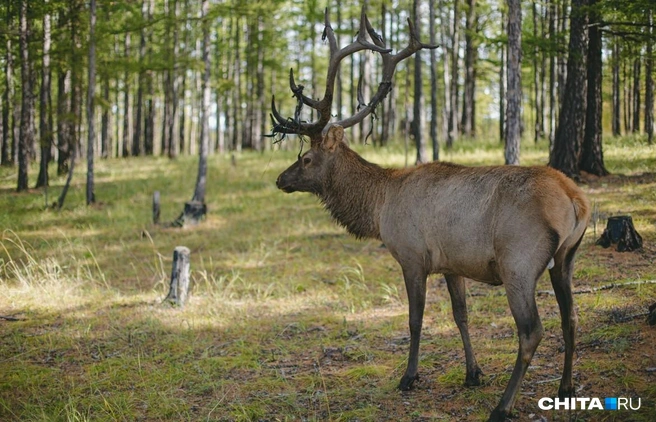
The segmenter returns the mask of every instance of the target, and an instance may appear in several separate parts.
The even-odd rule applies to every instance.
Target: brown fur
[[[534,297],[537,280],[551,262],[550,274],[560,307],[566,346],[565,367],[558,395],[572,395],[571,370],[576,328],[576,320],[571,293],[571,282],[574,255],[586,228],[590,215],[589,202],[576,184],[561,173],[548,167],[493,166],[485,167],[470,167],[438,162],[426,164],[410,169],[384,169],[363,159],[345,144],[342,127],[332,126],[322,141],[316,144],[297,162],[279,176],[277,186],[287,192],[300,191],[312,192],[320,198],[335,220],[355,236],[381,239],[402,268],[409,300],[411,343],[407,370],[400,383],[402,389],[409,389],[417,376],[419,339],[425,302],[426,276],[438,272],[445,275],[451,296],[454,315],[465,346],[468,385],[478,385],[480,372],[469,339],[463,277],[505,287],[510,307],[517,325],[520,345],[517,362],[505,393],[489,420],[503,420],[511,411],[525,372],[542,335],[542,329]]]

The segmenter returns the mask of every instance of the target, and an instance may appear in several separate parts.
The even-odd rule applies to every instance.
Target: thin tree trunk
[[[649,28],[648,26],[649,39],[646,44],[647,44],[645,64],[645,130],[650,146],[653,142],[654,130],[654,92],[653,69],[653,63],[654,59],[653,54],[653,10],[649,10],[648,15]]]
[[[337,116],[338,120],[343,120],[343,86],[342,79],[341,70],[337,72],[336,81],[337,108]],[[341,27],[342,20],[341,11],[341,0],[336,0],[337,23],[338,27]],[[337,31],[336,35],[337,45],[341,47],[341,31]],[[383,10],[383,15],[385,8],[384,2],[382,6]]]
[[[640,130],[640,116],[641,100],[640,81],[641,65],[641,61],[640,57],[636,57],[633,64],[633,111],[632,132],[637,134]]]
[[[463,96],[463,101],[461,125],[463,134],[470,138],[475,136],[475,97],[476,75],[477,47],[475,38],[477,30],[477,23],[476,0],[467,0],[466,26],[465,33],[465,80]]]
[[[194,194],[192,200],[201,203],[205,203],[205,196],[207,173],[207,163],[209,148],[209,123],[210,101],[210,48],[209,25],[209,20],[207,16],[209,8],[209,0],[203,0],[201,8],[202,14],[202,31],[203,35],[202,50],[202,58],[204,65],[204,69],[202,79],[201,129],[199,153],[199,160],[198,175]]]
[[[87,205],[95,203],[94,182],[94,163],[95,129],[94,103],[96,54],[95,49],[96,4],[96,0],[90,0],[90,18],[88,70],[88,84],[87,107],[88,138],[87,147],[87,168],[86,191],[86,201]]]
[[[70,103],[69,91],[70,89],[70,72],[67,70],[60,70],[58,75],[57,108],[57,139],[58,159],[57,174],[61,176],[68,171],[68,160],[70,156],[70,140],[71,132]]]
[[[130,72],[126,69],[124,76],[124,87],[123,85],[124,95],[123,101],[124,105],[123,108],[124,114],[122,144],[122,156],[127,158],[130,154],[130,143],[132,132],[132,110],[130,104],[130,92],[131,88],[130,77],[131,77]],[[125,59],[129,61],[130,54],[131,42],[130,33],[126,31],[125,38],[124,51]]]
[[[621,118],[620,114],[621,110],[620,85],[620,44],[617,40],[613,40],[612,53],[612,130],[613,136],[621,136]]]
[[[623,58],[622,63],[622,85],[624,94],[622,104],[623,102],[624,118],[624,127],[625,133],[631,132],[631,116],[632,92],[630,88],[630,82],[629,71],[627,68],[627,60]]]
[[[262,16],[257,18],[257,32],[256,36],[257,42],[257,55],[255,72],[256,76],[255,81],[256,85],[255,92],[256,99],[254,112],[255,116],[252,135],[253,139],[254,147],[256,151],[263,151],[263,142],[264,124],[266,117],[263,108],[265,101],[264,72],[264,55],[265,51],[264,46],[264,24]]]
[[[562,108],[563,100],[565,94],[568,65],[567,60],[567,56],[563,54],[558,54],[558,103],[562,106],[558,108]],[[567,27],[568,17],[568,0],[560,0],[561,9],[557,20],[560,22],[559,34],[566,34],[568,29]]]
[[[166,17],[166,30],[164,36],[164,47],[167,53],[167,64],[163,79],[164,87],[163,85],[164,99],[163,108],[162,127],[160,147],[162,155],[167,155],[171,158],[171,143],[170,138],[171,130],[170,128],[172,120],[172,94],[175,77],[173,70],[175,59],[170,34],[173,30],[175,39],[177,32],[177,25],[173,23],[173,19],[175,4],[172,6],[169,0],[164,1],[164,13]]]
[[[453,82],[450,73],[449,58],[452,57],[451,51],[448,47],[442,49],[443,53],[443,57],[442,61],[443,67],[444,98],[443,113],[443,131],[445,139],[446,148],[451,150],[455,137],[452,129],[451,90],[451,85]],[[442,46],[448,46],[448,37],[447,30],[449,27],[448,9],[445,5],[443,0],[438,0],[438,8],[442,13],[441,19],[442,23],[440,33],[440,37]],[[446,11],[447,16],[444,15]]]
[[[145,62],[146,50],[146,30],[145,26],[141,30],[140,34],[139,53],[139,67],[137,95],[135,102],[136,108],[136,115],[134,125],[134,129],[132,147],[132,156],[140,156],[142,152],[142,122],[144,119],[144,95],[146,80]],[[148,19],[148,0],[142,0],[142,17],[144,21]]]
[[[110,83],[109,76],[106,74],[102,82],[102,95],[104,103],[105,103],[102,109],[101,124],[101,158],[107,158],[111,155],[112,147],[112,135],[110,129],[111,124],[110,119],[110,109],[111,105],[110,98]]]
[[[533,80],[534,110],[535,115],[534,128],[534,141],[536,144],[542,135],[543,131],[541,119],[540,97],[540,72],[538,59],[539,55],[539,49],[537,43],[535,43],[533,51],[533,58],[532,62],[533,66]],[[532,12],[533,34],[534,39],[538,40],[538,14],[536,0],[532,1]]]
[[[589,26],[588,33],[589,39],[587,63],[587,102],[585,122],[585,129],[579,163],[580,170],[599,176],[606,176],[608,172],[604,165],[602,143],[602,36],[599,26],[602,18],[596,8],[599,0],[589,0]]]
[[[588,42],[586,29],[588,21],[585,9],[586,0],[573,0],[572,4],[569,49],[569,54],[567,64],[567,78],[564,97],[559,115],[559,120],[554,143],[554,147],[550,155],[549,166],[557,169],[570,177],[579,177],[579,157],[585,126],[585,116],[587,103],[586,68],[586,56]]]
[[[50,13],[46,11],[43,18],[43,47],[42,60],[40,97],[41,107],[40,105],[39,127],[41,158],[40,169],[35,188],[43,187],[47,187],[49,183],[48,170],[48,165],[51,160],[52,130],[48,118],[50,102],[51,77],[50,62],[51,32],[51,22]]]
[[[145,72],[145,88],[146,94],[145,111],[144,132],[143,153],[146,155],[154,155],[155,123],[155,112],[154,101],[155,95],[153,70],[149,68]],[[150,58],[153,54],[152,29],[148,29],[146,33],[146,56]],[[147,0],[148,8],[147,14],[149,25],[152,23],[155,4],[154,0]]]
[[[15,94],[14,90],[13,71],[12,38],[8,35],[6,36],[5,67],[5,88],[3,97],[2,114],[2,144],[0,156],[0,163],[4,166],[9,166],[13,164],[13,157],[11,154],[10,146],[12,142],[13,134],[13,127],[15,123],[12,112],[10,113]],[[6,28],[9,33],[13,32],[11,9],[12,2],[6,2]]]
[[[423,117],[423,97],[422,88],[421,55],[421,51],[416,51],[414,58],[414,93],[413,116],[413,133],[417,151],[416,160],[416,164],[429,162],[425,139],[423,135],[424,128]],[[413,15],[415,28],[418,32],[421,25],[420,14],[419,0],[413,0]]]
[[[450,75],[451,73],[450,94],[449,121],[448,126],[449,138],[451,143],[457,138],[460,132],[458,126],[458,115],[459,105],[458,101],[459,95],[458,77],[459,71],[459,46],[460,42],[459,37],[460,36],[459,25],[460,19],[459,0],[455,0],[453,7],[453,19],[451,23],[451,66]]]
[[[242,117],[241,108],[241,68],[240,64],[241,60],[240,55],[241,19],[237,16],[235,25],[234,46],[234,50],[235,54],[233,66],[234,67],[233,76],[234,80],[233,95],[233,132],[232,147],[234,151],[241,151],[242,144],[240,128],[241,128]]]
[[[439,143],[437,130],[438,124],[438,109],[437,100],[438,96],[437,75],[437,59],[435,49],[430,49],[430,64],[431,86],[431,95],[430,99],[431,103],[431,110],[430,133],[433,155],[433,161],[439,160]],[[435,4],[435,0],[429,0],[429,22],[430,41],[431,45],[437,45],[435,23],[436,19]]]
[[[557,97],[556,84],[557,80],[556,67],[557,61],[555,52],[551,52],[549,59],[549,142],[549,149],[551,152],[555,135],[555,126],[557,107]],[[556,36],[555,26],[556,18],[556,0],[549,0],[549,23],[548,36],[551,43],[555,42]]]
[[[507,124],[505,148],[505,164],[518,165],[520,160],[521,116],[521,100],[522,96],[521,77],[521,2],[518,0],[507,0],[508,10],[508,24],[507,28],[508,38],[507,88],[507,103],[506,118]]]
[[[506,120],[505,122],[506,114],[506,71],[507,57],[505,44],[501,43],[500,46],[500,58],[499,81],[499,141],[505,145],[506,139]],[[506,33],[506,17],[503,11],[501,11],[501,29],[502,33]]]
[[[28,4],[27,0],[22,0],[20,6],[20,18],[19,43],[21,62],[21,79],[22,97],[20,135],[18,147],[18,174],[17,191],[22,192],[28,190],[28,178],[29,156],[34,134],[32,130],[31,119],[31,91],[30,68],[28,41],[29,26],[28,25]]]

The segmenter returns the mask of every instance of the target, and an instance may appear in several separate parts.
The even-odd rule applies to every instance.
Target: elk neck
[[[357,238],[375,238],[380,239],[380,210],[385,198],[386,188],[390,182],[391,170],[382,168],[375,164],[368,162],[345,145],[341,147],[340,155],[333,163],[333,167],[329,173],[321,197],[323,203],[330,212],[333,218]]]

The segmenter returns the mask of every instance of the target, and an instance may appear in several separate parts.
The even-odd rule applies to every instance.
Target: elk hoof
[[[491,414],[488,420],[488,422],[502,422],[511,421],[511,417],[509,413],[505,411],[495,408]]]
[[[411,389],[415,380],[419,379],[418,373],[413,376],[409,376],[408,374],[405,374],[402,378],[399,384],[398,389],[402,391],[407,391]]]
[[[476,367],[474,371],[472,372],[467,372],[467,373],[465,381],[465,386],[470,387],[477,386],[481,385],[481,381],[480,376],[484,375],[480,368]]]

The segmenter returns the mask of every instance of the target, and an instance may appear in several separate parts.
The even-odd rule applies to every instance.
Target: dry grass
[[[418,421],[485,420],[506,385],[516,352],[514,325],[501,290],[469,282],[470,324],[474,346],[486,378],[483,387],[464,388],[464,359],[460,338],[452,319],[446,288],[440,277],[431,278],[420,361],[421,380],[413,391],[403,394],[394,389],[405,367],[408,344],[406,299],[399,267],[377,241],[356,241],[333,223],[315,199],[303,194],[285,195],[275,190],[274,178],[294,157],[293,153],[277,152],[265,155],[242,154],[234,167],[223,157],[211,157],[208,191],[210,217],[200,226],[183,230],[154,227],[149,222],[152,191],[161,190],[164,219],[174,220],[191,192],[195,178],[195,160],[136,159],[98,162],[98,207],[83,207],[83,176],[78,176],[62,213],[44,209],[42,192],[14,195],[12,174],[0,169],[2,236],[0,240],[0,315],[14,317],[19,321],[0,321],[0,421],[192,420],[253,421],[262,420],[411,420]],[[656,299],[656,286],[645,283],[576,296],[580,325],[575,374],[579,397],[641,397],[642,409],[636,412],[542,412],[537,406],[538,397],[555,396],[562,363],[560,324],[554,297],[537,296],[546,333],[530,368],[517,407],[521,420],[634,420],[651,421],[656,419],[656,330],[645,323],[643,317],[621,318],[644,312]],[[617,282],[656,279],[656,178],[647,172],[656,170],[656,150],[631,139],[607,141],[605,152],[611,171],[621,174],[583,184],[596,206],[595,227],[590,228],[580,251],[576,274],[577,289]],[[623,254],[593,246],[608,215],[630,212],[646,243],[642,252]],[[166,294],[173,247],[183,244],[191,249],[194,292],[186,309],[172,309],[160,303]],[[443,158],[469,164],[498,163],[502,156],[497,144],[466,143]],[[401,148],[384,151],[360,147],[366,158],[389,165],[402,165],[405,159]],[[545,163],[544,145],[526,145],[522,156],[526,163]],[[64,180],[55,180],[51,195],[58,192]],[[542,279],[539,289],[549,290],[548,282]]]

